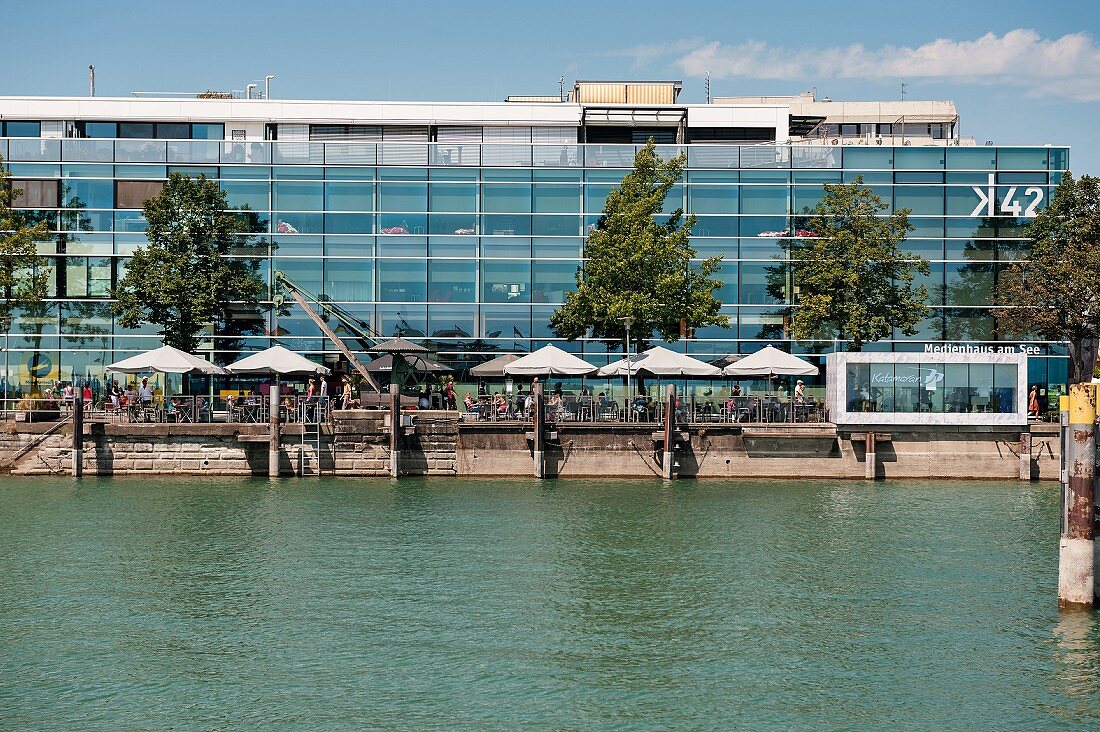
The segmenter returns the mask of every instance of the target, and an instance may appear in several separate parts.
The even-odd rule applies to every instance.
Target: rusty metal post
[[[536,383],[532,385],[533,399],[533,422],[532,453],[534,472],[535,477],[541,479],[545,477],[545,436],[546,425],[545,402],[542,383]]]
[[[877,440],[875,432],[867,432],[865,439],[865,479],[874,481],[877,477]]]
[[[1032,436],[1029,431],[1020,435],[1020,456],[1019,479],[1028,481],[1032,480],[1032,449],[1033,445]]]
[[[278,477],[280,473],[280,445],[281,439],[280,426],[280,401],[281,383],[280,376],[276,374],[275,382],[268,394],[269,420],[269,477]]]
[[[389,393],[390,439],[390,453],[389,472],[391,478],[399,478],[399,461],[401,445],[400,435],[402,430],[401,421],[400,394],[399,385],[391,382]]]
[[[675,409],[676,395],[675,385],[669,383],[666,387],[664,431],[663,440],[663,455],[662,464],[663,478],[670,481],[674,476],[675,427],[676,415]]]
[[[83,467],[83,414],[84,404],[82,387],[74,387],[73,414],[72,469],[72,477],[82,477]]]
[[[1096,442],[1095,437],[1096,393],[1090,384],[1075,384],[1070,387],[1068,410],[1068,419],[1064,425],[1065,469],[1063,493],[1058,585],[1058,606],[1063,609],[1091,609],[1094,605],[1095,583],[1095,482]]]

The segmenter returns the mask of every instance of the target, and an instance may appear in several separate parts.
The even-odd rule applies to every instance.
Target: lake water
[[[1057,486],[1012,483],[713,482],[385,480],[31,479],[0,477],[0,730],[139,729],[804,729],[1100,729],[1100,614],[1059,614],[1056,608]]]

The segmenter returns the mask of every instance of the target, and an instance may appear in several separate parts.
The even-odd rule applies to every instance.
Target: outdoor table
[[[761,421],[760,408],[760,400],[754,397],[744,396],[733,396],[734,404],[734,411],[731,422],[740,422],[742,416],[746,418],[746,421]]]
[[[258,423],[263,421],[263,404],[256,402],[242,402],[234,409],[237,413],[237,421],[242,422]]]

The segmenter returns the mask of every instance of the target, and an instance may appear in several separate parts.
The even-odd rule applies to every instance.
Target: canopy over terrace
[[[819,368],[811,363],[791,354],[782,351],[770,345],[758,351],[748,355],[724,369],[724,375],[735,378],[769,378],[773,376],[815,376],[819,374]]]
[[[534,376],[552,375],[565,376],[582,376],[592,374],[597,368],[576,356],[552,345],[547,345],[504,366],[504,374],[509,375]]]
[[[628,372],[633,375],[639,373],[657,376],[693,377],[718,377],[722,375],[722,369],[683,354],[677,353],[661,346],[656,346],[645,351],[612,363],[598,370],[599,376],[626,376]]]

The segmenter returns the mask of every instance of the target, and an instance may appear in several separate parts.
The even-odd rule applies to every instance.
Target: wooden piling
[[[865,479],[874,481],[877,477],[877,440],[876,435],[873,431],[869,431],[866,435],[865,440]]]
[[[1032,480],[1032,436],[1029,431],[1020,435],[1019,451],[1020,455],[1019,475],[1019,479],[1028,481]]]
[[[281,382],[280,377],[276,375],[275,381],[268,394],[269,420],[269,459],[268,471],[269,477],[278,477],[280,473],[280,447],[281,437],[280,410]]]
[[[72,422],[73,426],[72,457],[72,477],[82,477],[83,467],[83,441],[84,423],[83,416],[84,404],[82,387],[74,387],[73,414]]]
[[[669,480],[675,477],[674,468],[675,436],[676,410],[675,406],[676,398],[676,390],[673,384],[666,385],[665,410],[662,469],[664,479]]]
[[[1061,609],[1092,609],[1095,601],[1095,508],[1096,446],[1095,431],[1096,409],[1096,392],[1090,384],[1075,384],[1070,387],[1067,419],[1063,421],[1063,443],[1065,447],[1063,492],[1058,585],[1058,604]]]
[[[401,434],[402,430],[401,421],[400,394],[399,385],[391,382],[389,394],[390,440],[390,456],[389,469],[390,477],[395,479],[399,477],[399,462],[401,446]]]
[[[532,385],[533,403],[533,426],[532,449],[533,467],[535,477],[541,479],[545,477],[545,436],[546,425],[545,402],[542,383],[536,383]]]

